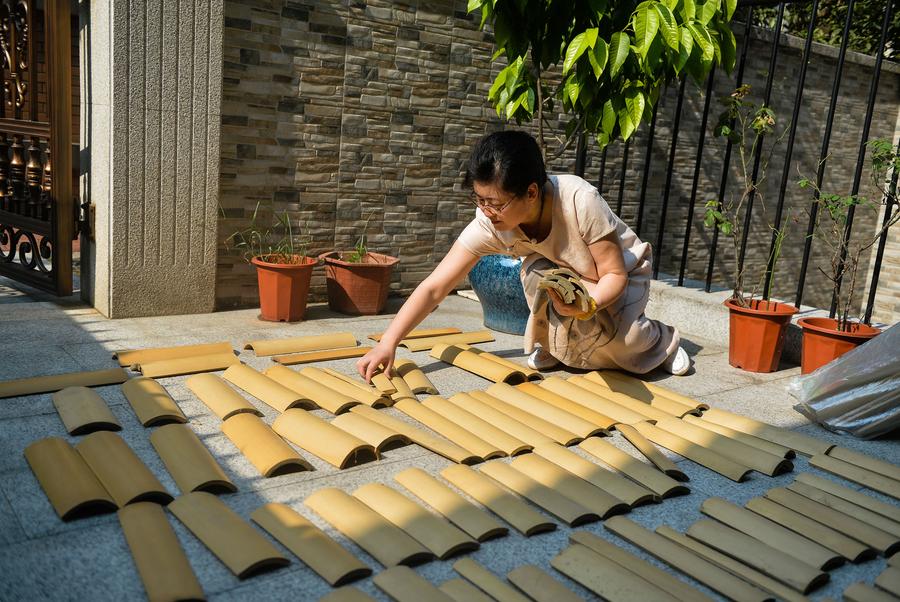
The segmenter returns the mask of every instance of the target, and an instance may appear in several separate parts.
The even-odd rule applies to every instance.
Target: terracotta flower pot
[[[379,313],[384,307],[387,297],[393,267],[400,259],[377,253],[367,253],[362,262],[349,262],[341,260],[339,252],[328,252],[318,256],[325,262],[326,281],[329,306],[332,310],[351,315],[373,315]]]
[[[257,267],[258,286],[260,301],[260,319],[268,321],[283,321],[290,322],[299,321],[304,318],[313,267],[318,263],[316,259],[309,257],[301,257],[300,262],[293,264],[267,262],[255,256],[250,262]]]
[[[838,321],[832,318],[816,317],[799,319],[798,323],[802,328],[801,374],[807,374],[830,362],[879,334],[880,330],[869,325],[858,323],[851,323],[849,332],[838,331]]]
[[[790,304],[760,300],[753,300],[748,307],[740,307],[731,298],[724,303],[729,309],[729,365],[751,372],[772,372],[777,370],[782,353],[785,330],[797,308]]]

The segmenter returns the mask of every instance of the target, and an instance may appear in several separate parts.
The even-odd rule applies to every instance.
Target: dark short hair
[[[547,179],[543,158],[536,140],[525,131],[505,130],[486,135],[475,144],[468,161],[464,183],[467,188],[472,188],[474,182],[498,184],[503,190],[516,196],[521,196],[525,194],[530,184],[534,182],[542,189]]]

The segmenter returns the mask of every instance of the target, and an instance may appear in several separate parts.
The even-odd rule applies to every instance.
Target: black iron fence
[[[740,243],[735,259],[741,267],[747,259],[749,241],[753,240],[758,259],[766,261],[765,272],[771,273],[778,231],[784,226],[786,199],[800,168],[794,151],[799,131],[805,133],[806,140],[821,133],[821,145],[814,162],[805,165],[815,170],[813,194],[801,216],[793,216],[797,230],[806,230],[802,242],[795,239],[798,257],[791,260],[793,300],[799,308],[808,285],[818,207],[818,192],[829,177],[835,123],[861,122],[852,179],[842,194],[859,194],[876,105],[895,2],[887,0],[876,50],[861,79],[847,68],[848,45],[854,17],[854,0],[849,0],[837,53],[829,55],[833,66],[829,98],[817,89],[818,99],[807,98],[807,78],[820,0],[780,2],[753,0],[739,2],[735,27],[741,46],[733,78],[713,69],[701,91],[684,80],[662,98],[642,135],[606,148],[598,157],[589,157],[585,143],[579,145],[575,170],[583,174],[588,161],[599,159],[598,189],[608,198],[620,216],[630,191],[626,188],[640,172],[636,203],[627,219],[641,237],[654,243],[654,278],[664,265],[682,287],[689,276],[704,282],[707,293],[715,283],[724,283],[729,279],[722,271],[719,231],[713,228],[703,237],[707,256],[702,270],[696,242],[702,208],[710,197],[723,202],[734,178],[733,155],[738,151],[731,142],[712,139],[710,115],[718,88],[735,89],[747,82],[749,63],[763,61],[763,56],[748,57],[749,50],[768,52],[764,73],[760,103],[769,107],[785,41],[783,29],[785,10],[808,11],[808,26],[799,62],[794,61],[790,74],[779,76],[793,86],[793,99],[779,98],[782,106],[789,102],[790,120],[783,133],[783,147],[770,167],[781,172],[769,178],[769,192],[774,200],[774,212],[767,217],[775,227],[767,237],[754,224],[756,194],[752,191],[745,204]],[[870,276],[863,320],[871,321],[887,240],[888,231],[884,231],[866,268]],[[868,85],[863,114],[839,113],[838,102],[849,80],[853,86]],[[887,224],[896,210],[897,172],[893,173],[882,203],[886,203],[881,224]],[[650,193],[654,203],[648,202],[648,182],[664,160],[666,168],[662,188]],[[694,117],[688,142],[682,134],[686,101],[693,102]],[[759,144],[752,159],[752,180],[759,178],[764,148]],[[771,29],[763,30],[754,26],[754,11],[768,11]],[[827,100],[828,106],[823,119],[810,117],[810,104]],[[855,207],[849,207],[844,233],[845,244],[853,236]],[[770,295],[770,278],[761,278],[763,296]],[[683,183],[690,179],[690,186],[673,187],[673,174]],[[661,137],[658,131],[658,116],[668,123]],[[895,121],[880,129],[889,132],[893,143]],[[785,282],[776,294],[789,298]],[[679,207],[679,220],[669,219],[674,207]],[[881,226],[870,222],[864,225],[873,233]],[[897,97],[889,98],[896,120]],[[832,297],[830,311],[835,314],[838,299]],[[714,193],[710,186],[712,179],[719,180]],[[767,252],[762,246],[761,238],[768,238]],[[652,204],[653,218],[647,217]]]

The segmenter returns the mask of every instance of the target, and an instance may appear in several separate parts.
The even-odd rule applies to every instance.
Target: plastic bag
[[[800,402],[793,407],[806,417],[830,430],[847,433],[862,439],[874,438],[900,427],[900,324],[896,324],[871,340],[811,373],[794,379],[788,386],[788,391]]]

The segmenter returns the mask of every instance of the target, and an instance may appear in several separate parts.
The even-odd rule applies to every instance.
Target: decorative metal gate
[[[0,183],[0,274],[61,296],[72,294],[72,242],[76,234],[77,209],[72,174],[72,46],[70,0],[0,0]]]

